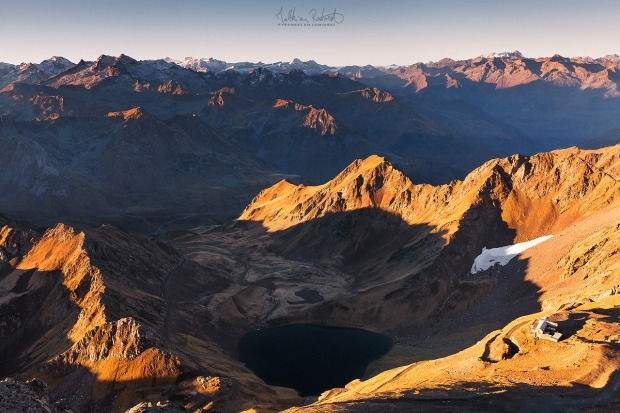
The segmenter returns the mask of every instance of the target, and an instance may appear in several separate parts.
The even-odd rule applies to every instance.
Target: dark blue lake
[[[336,387],[342,387],[351,380],[362,377],[369,363],[382,357],[390,350],[393,341],[388,336],[363,330],[321,327],[304,324],[292,325],[248,333],[241,338],[238,344],[240,362],[244,363],[268,384],[296,389],[303,396],[318,395],[324,391]]]

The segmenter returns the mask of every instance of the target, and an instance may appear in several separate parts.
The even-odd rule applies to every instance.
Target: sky
[[[0,63],[38,62],[55,55],[77,62],[81,59],[94,60],[102,54],[118,56],[123,53],[137,59],[211,57],[229,62],[245,61],[270,63],[298,58],[335,66],[352,65],[401,65],[439,60],[443,58],[466,59],[488,53],[518,50],[528,57],[541,57],[554,55],[599,57],[608,54],[620,54],[620,0],[524,0],[514,1],[494,0],[384,0],[303,0],[220,1],[204,0],[110,0],[93,2],[72,0],[0,0]],[[311,24],[313,8],[315,17],[336,12],[339,22],[332,26],[279,26],[278,12],[286,19],[293,9],[297,19],[305,18]]]

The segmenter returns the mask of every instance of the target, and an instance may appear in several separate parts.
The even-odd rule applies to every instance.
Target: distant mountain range
[[[259,190],[284,178],[309,184],[325,182],[354,160],[378,154],[399,167],[417,183],[443,184],[461,178],[487,160],[517,153],[528,154],[580,144],[590,148],[617,143],[620,124],[620,58],[616,55],[595,59],[554,57],[531,59],[516,52],[487,55],[460,61],[445,59],[439,62],[399,67],[352,66],[333,68],[313,62],[229,63],[213,59],[157,60],[138,61],[128,56],[101,56],[95,61],[74,63],[57,56],[37,64],[0,64],[0,140],[4,141],[0,167],[0,209],[42,224],[65,219],[77,225],[104,221],[138,231],[164,229],[168,223],[192,219],[202,222],[221,222],[236,216]]]
[[[610,54],[600,58],[555,56],[536,58],[524,57],[519,51],[491,53],[464,60],[443,59],[438,62],[418,63],[407,66],[355,66],[333,67],[315,62],[295,59],[289,62],[264,63],[241,62],[233,63],[211,58],[186,58],[181,61],[170,59],[136,61],[122,54],[119,58],[121,62],[134,61],[126,72],[139,79],[152,76],[156,70],[166,77],[165,71],[175,68],[183,68],[211,77],[235,77],[247,75],[258,68],[277,74],[299,71],[308,76],[334,73],[392,93],[408,96],[421,96],[466,102],[518,128],[535,138],[547,142],[539,149],[549,150],[569,144],[574,144],[620,126],[616,116],[620,107],[618,84],[620,76],[620,55]],[[61,57],[53,57],[38,64],[26,63],[15,65],[0,63],[0,89],[14,82],[33,84],[46,84],[57,88],[61,84],[81,84],[89,88],[108,75],[108,73],[74,79],[65,75],[55,81],[50,78],[69,68],[75,72],[91,63],[80,61],[77,65]],[[110,65],[105,61],[115,58],[102,56],[97,62]]]
[[[543,62],[547,60],[553,60],[581,64],[597,64],[620,63],[620,56],[616,54],[609,54],[600,58],[580,57],[568,58],[557,55],[550,58],[529,58],[524,56],[518,51],[513,52],[487,53],[472,59],[457,61],[447,58],[438,62],[418,63],[408,66],[391,65],[387,66],[375,66],[371,65],[359,66],[331,66],[318,63],[313,60],[303,61],[296,58],[288,62],[281,61],[272,63],[254,62],[228,62],[212,58],[199,58],[187,57],[183,60],[177,60],[167,57],[160,60],[146,60],[145,62],[161,67],[163,62],[174,64],[184,68],[203,73],[210,72],[217,73],[230,70],[245,74],[257,68],[262,68],[279,73],[283,73],[298,69],[308,75],[322,74],[328,72],[337,72],[358,77],[374,77],[389,74],[403,73],[399,69],[411,67],[435,66],[439,65],[446,66],[446,62],[460,62],[464,64],[470,64],[483,59],[489,60],[494,59]],[[33,83],[42,78],[53,75],[76,65],[63,57],[54,56],[49,59],[45,60],[38,64],[30,63],[23,63],[16,65],[0,62],[0,87],[4,87],[9,83],[16,81],[28,83]],[[551,80],[544,74],[533,74],[533,79]],[[28,78],[28,74],[37,74],[32,78]],[[40,78],[33,81],[36,77]]]
[[[53,56],[52,58],[45,60],[38,64],[28,63],[23,63],[19,65],[14,65],[0,62],[0,89],[11,83],[15,82],[33,84],[45,78],[52,76],[76,65],[65,58]]]

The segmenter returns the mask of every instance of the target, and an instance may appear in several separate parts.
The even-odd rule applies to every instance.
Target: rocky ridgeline
[[[447,185],[435,186],[414,184],[407,176],[381,157],[374,156],[364,160],[357,160],[332,180],[321,186],[293,185],[284,181],[260,192],[238,219],[258,221],[271,231],[280,230],[331,214],[367,208],[379,208],[399,216],[409,224],[429,223],[439,229],[448,229],[447,237],[458,229],[458,225],[450,227],[450,222],[459,221],[475,207],[486,206],[497,209],[508,226],[516,230],[516,240],[536,237],[563,227],[577,216],[586,216],[617,202],[619,185],[615,177],[606,172],[602,154],[617,153],[620,149],[616,147],[598,151],[580,151],[576,149],[528,156],[519,155],[490,161],[473,171],[462,181],[454,181]]]

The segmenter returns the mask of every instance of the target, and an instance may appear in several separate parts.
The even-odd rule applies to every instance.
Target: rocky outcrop
[[[147,349],[153,347],[159,347],[163,346],[163,341],[151,328],[138,324],[133,318],[123,318],[114,322],[109,322],[88,331],[82,339],[71,347],[68,351],[46,363],[42,368],[47,370],[46,366],[80,364],[87,362],[95,362],[113,357],[124,358],[131,360],[143,353]]]
[[[362,90],[358,91],[364,98],[372,100],[374,102],[388,102],[393,100],[393,96],[389,93],[381,90],[378,88],[367,88]],[[351,92],[354,93],[356,92]]]
[[[50,403],[47,383],[42,380],[36,378],[25,382],[12,379],[5,379],[0,382],[0,412],[5,413],[22,412],[45,413],[72,413],[70,409],[65,409],[61,404]]]
[[[159,402],[155,403],[149,402],[144,402],[137,405],[126,411],[126,413],[188,413],[192,411],[181,406],[177,406],[170,402]]]
[[[301,124],[299,126],[312,129],[316,129],[323,136],[327,134],[332,135],[336,134],[337,126],[333,117],[324,109],[317,109],[311,106],[302,105],[289,100],[277,99],[273,107],[276,108],[289,108],[293,111],[299,111],[304,114]]]
[[[163,93],[171,93],[177,95],[181,95],[187,93],[185,92],[184,92],[181,86],[178,81],[169,80],[166,84],[161,84],[163,85],[158,86],[157,91]]]
[[[226,87],[211,93],[211,97],[207,105],[208,106],[225,106],[226,102],[224,96],[226,94],[234,94],[234,88],[230,88]]]
[[[39,229],[33,228],[28,224],[0,214],[0,274],[4,268],[4,273],[8,272],[10,268],[15,268],[23,256],[27,254],[32,246],[41,236]]]

